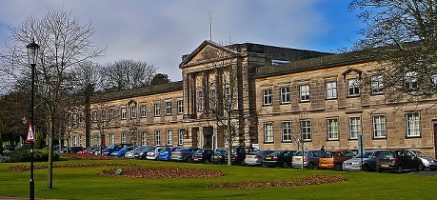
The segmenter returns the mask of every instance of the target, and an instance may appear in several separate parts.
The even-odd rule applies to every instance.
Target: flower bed
[[[123,159],[115,156],[107,156],[99,155],[81,154],[75,154],[67,153],[63,153],[59,155],[62,157],[63,157],[74,160],[118,160]]]
[[[128,167],[130,168],[116,169],[104,170],[98,175],[107,176],[116,176],[116,175],[133,178],[148,178],[152,179],[167,178],[207,178],[223,176],[223,172],[216,170],[203,169],[191,168],[169,167]]]
[[[70,168],[77,167],[98,167],[117,166],[137,166],[133,164],[115,163],[78,163],[76,164],[55,164],[54,163],[53,168],[63,168],[72,167]],[[9,170],[16,172],[21,172],[30,170],[30,166],[26,165],[17,165],[9,167]],[[46,164],[40,165],[42,164],[37,164],[39,165],[34,165],[34,169],[43,169],[48,168],[48,165]]]
[[[301,186],[312,185],[316,185],[334,183],[346,181],[347,179],[342,176],[336,176],[316,175],[292,180],[284,181],[259,181],[249,182],[229,183],[219,184],[215,186],[219,188],[232,189],[249,189],[259,188],[282,187]]]

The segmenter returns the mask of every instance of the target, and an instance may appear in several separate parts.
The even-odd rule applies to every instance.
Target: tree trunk
[[[0,155],[3,155],[3,142],[2,135],[0,132]]]
[[[53,117],[54,112],[53,109],[47,109],[49,110],[48,113],[48,178],[47,187],[48,189],[52,189],[53,187],[53,145],[54,119],[54,115]]]

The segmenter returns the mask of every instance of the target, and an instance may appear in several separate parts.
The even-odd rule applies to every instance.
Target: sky
[[[10,39],[10,29],[19,25],[26,19],[32,16],[41,17],[50,10],[61,8],[71,12],[83,25],[91,24],[95,31],[92,39],[98,47],[106,49],[104,55],[94,60],[101,64],[107,64],[122,59],[131,59],[143,61],[153,65],[158,68],[158,72],[168,74],[172,81],[182,80],[179,68],[182,55],[190,53],[205,40],[209,40],[209,21],[211,15],[212,35],[212,40],[220,44],[243,43],[254,43],[275,46],[333,52],[352,47],[354,42],[360,38],[358,31],[364,27],[356,13],[349,11],[348,6],[351,0],[90,0],[0,0],[0,51]]]

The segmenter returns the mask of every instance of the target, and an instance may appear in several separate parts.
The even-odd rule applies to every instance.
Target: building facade
[[[410,148],[420,150],[430,155],[436,155],[437,112],[434,98],[413,103],[406,101],[388,103],[382,83],[381,77],[374,75],[376,70],[381,70],[384,66],[357,53],[331,54],[322,52],[293,49],[246,43],[223,46],[210,41],[205,41],[191,53],[183,56],[180,66],[183,80],[179,82],[99,95],[94,98],[91,108],[92,129],[90,138],[93,145],[108,145],[116,143],[131,143],[137,145],[172,146],[189,146],[211,149],[224,147],[228,145],[254,146],[263,149],[298,149],[297,141],[304,141],[305,149],[319,149],[323,146],[326,150],[341,149],[358,149],[358,135],[363,135],[366,149],[393,148]],[[74,146],[84,145],[84,126],[79,125],[70,135],[70,144]],[[372,81],[368,85],[364,84],[365,77]]]

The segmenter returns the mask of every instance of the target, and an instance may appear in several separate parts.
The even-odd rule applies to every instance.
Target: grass
[[[338,172],[326,170],[308,170],[269,168],[214,165],[160,162],[137,160],[82,161],[77,160],[73,161],[61,161],[57,163],[103,162],[101,163],[128,162],[144,166],[170,166],[193,167],[221,170],[226,175],[216,178],[178,179],[143,179],[120,177],[104,177],[96,175],[104,169],[111,167],[54,168],[54,189],[46,189],[47,177],[47,169],[35,170],[35,194],[37,198],[64,199],[433,199],[437,181],[437,176],[423,176],[408,174],[353,172]],[[228,182],[243,182],[259,180],[288,180],[315,174],[328,175],[332,174],[345,176],[348,180],[344,182],[331,184],[294,187],[284,187],[240,190],[232,189],[220,189],[214,188],[214,184]],[[8,167],[18,165],[13,163],[8,164],[2,163],[0,167],[0,197],[28,197],[28,191],[29,171],[21,172],[11,172]]]

